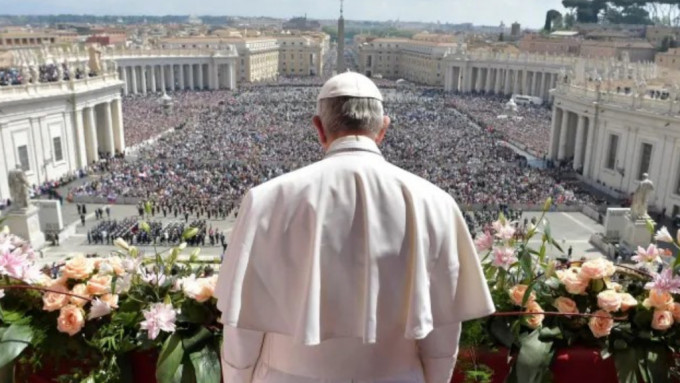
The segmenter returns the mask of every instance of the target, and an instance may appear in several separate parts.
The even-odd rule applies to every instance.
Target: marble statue
[[[644,219],[648,217],[647,208],[647,203],[649,195],[655,190],[654,186],[652,181],[648,179],[648,174],[644,172],[642,179],[633,195],[631,207],[631,217],[633,220]]]
[[[8,175],[8,182],[10,190],[10,194],[12,202],[12,206],[19,208],[27,208],[29,204],[28,188],[31,186],[28,183],[24,172],[18,164],[15,169],[10,171]]]
[[[88,52],[89,50],[89,66],[92,72],[96,74],[100,74],[102,69],[101,64],[101,50],[97,47],[93,45],[89,47]]]
[[[38,65],[32,65],[28,67],[30,68],[29,69],[31,77],[31,81],[33,84],[37,84],[39,81],[39,70],[37,66]]]

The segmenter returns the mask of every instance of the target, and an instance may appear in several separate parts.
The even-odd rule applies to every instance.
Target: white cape
[[[373,142],[363,137],[334,143],[326,159],[268,182],[251,190],[244,198],[220,273],[216,294],[224,325],[291,336],[303,344],[314,345],[331,338],[360,338],[366,343],[376,343],[379,328],[402,329],[406,339],[422,339],[435,328],[489,315],[494,308],[478,258],[461,212],[450,196],[430,183],[386,162]]]

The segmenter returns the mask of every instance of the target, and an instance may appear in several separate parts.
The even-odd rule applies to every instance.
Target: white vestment
[[[450,377],[455,361],[461,322],[491,314],[494,308],[477,255],[462,214],[452,197],[432,184],[385,161],[374,141],[364,136],[350,136],[334,141],[323,160],[255,187],[244,197],[219,276],[216,293],[225,329],[223,352],[224,382],[303,383],[308,382],[445,383]]]

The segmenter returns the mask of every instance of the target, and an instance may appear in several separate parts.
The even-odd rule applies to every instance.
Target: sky
[[[60,14],[64,13],[79,14],[114,15],[158,15],[175,14],[246,16],[265,16],[287,18],[307,14],[309,18],[324,19],[338,18],[340,0],[0,0],[0,14]],[[441,22],[458,23],[471,22],[477,25],[499,25],[502,20],[507,25],[517,21],[524,27],[537,28],[543,25],[546,12],[552,8],[562,12],[561,0],[345,0],[345,18],[355,20],[389,20]]]

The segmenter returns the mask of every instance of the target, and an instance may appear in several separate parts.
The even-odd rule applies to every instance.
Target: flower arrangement
[[[502,214],[492,226],[492,231],[480,234],[474,242],[483,260],[483,268],[498,312],[491,317],[465,324],[462,344],[478,348],[503,346],[510,350],[512,356],[510,372],[506,381],[527,383],[541,382],[547,379],[556,349],[582,345],[599,349],[603,358],[613,357],[620,382],[667,382],[677,375],[674,356],[680,344],[680,279],[677,275],[680,267],[680,257],[672,260],[670,251],[653,244],[646,248],[639,248],[632,259],[637,265],[623,266],[602,258],[570,262],[561,262],[546,258],[547,248],[552,247],[562,250],[551,234],[551,228],[544,213],[535,225],[529,225],[524,234],[519,235],[516,223],[509,222]],[[654,235],[657,242],[680,249],[680,239],[674,239],[664,227]],[[491,381],[490,373],[473,367],[467,375],[469,381],[480,382]],[[654,224],[650,221],[648,227],[653,234]],[[551,204],[547,200],[545,212]]]
[[[27,368],[28,374],[43,367],[45,361],[70,361],[73,368],[58,381],[92,383],[131,382],[130,354],[136,352],[157,353],[156,379],[159,383],[180,382],[220,383],[221,379],[219,349],[221,342],[221,327],[214,293],[217,276],[211,266],[198,264],[198,248],[187,259],[179,259],[187,243],[162,251],[156,251],[153,257],[142,257],[137,249],[118,238],[115,243],[119,249],[114,256],[93,258],[80,255],[73,256],[58,267],[41,269],[36,266],[31,246],[4,229],[0,236],[0,368],[15,362]],[[186,229],[182,239],[187,240],[197,234],[197,229]],[[150,231],[149,225],[142,222],[139,229]],[[19,376],[17,381],[26,381],[27,376]]]

